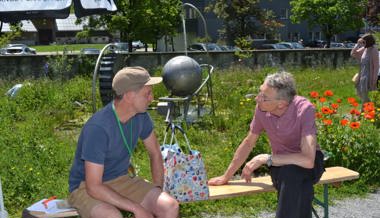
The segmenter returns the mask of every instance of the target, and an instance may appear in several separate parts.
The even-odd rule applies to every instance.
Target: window
[[[309,38],[310,40],[314,40],[315,38],[314,37],[314,33],[313,32],[309,32]]]
[[[321,40],[321,33],[319,32],[315,32],[315,40]]]
[[[197,14],[195,10],[192,8],[187,8],[186,11],[186,19],[193,19],[197,18]]]
[[[289,17],[289,9],[287,8],[282,8],[280,11],[280,13],[279,18],[282,19],[288,19]]]

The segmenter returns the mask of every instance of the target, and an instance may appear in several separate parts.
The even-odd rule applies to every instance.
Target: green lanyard
[[[130,147],[133,147],[129,145],[124,134],[124,132],[122,128],[120,120],[117,114],[115,109],[114,102],[112,102],[112,108],[114,113],[117,120],[117,121],[120,131],[124,144],[124,145],[127,149],[129,153],[130,157],[131,160],[132,158],[132,152]],[[133,121],[131,118],[130,133],[130,143],[132,146],[132,129],[133,125],[132,121]]]

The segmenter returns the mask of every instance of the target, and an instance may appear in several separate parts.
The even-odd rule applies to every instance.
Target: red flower
[[[342,101],[339,97],[337,100],[337,103],[341,103]]]
[[[346,119],[342,119],[340,122],[342,126],[343,126],[347,125],[349,121]]]
[[[332,125],[332,120],[328,119],[324,119],[326,120],[323,120],[323,123],[328,126],[328,125]]]
[[[319,95],[319,93],[315,91],[312,91],[309,93],[312,98],[317,98]]]
[[[335,103],[332,103],[331,106],[333,109],[338,109],[339,107],[339,105]]]
[[[319,101],[322,103],[326,102],[326,98],[322,97],[318,99],[320,100]]]
[[[371,111],[367,113],[365,113],[364,118],[369,119],[374,119],[375,117],[375,111]]]
[[[354,102],[350,104],[354,107],[356,107],[360,104],[356,102]]]
[[[374,103],[372,102],[367,102],[362,105],[365,107],[373,107],[374,105]]]
[[[355,101],[356,103],[356,99],[352,97],[348,97],[347,99],[350,104],[354,103]]]
[[[363,106],[363,110],[366,112],[374,111],[375,110],[375,106],[374,106],[373,102],[366,102],[368,103],[364,103]]]
[[[360,115],[360,112],[356,109],[351,109],[350,112],[350,114],[355,115]]]
[[[330,108],[326,107],[322,107],[321,110],[323,114],[331,114],[333,112]]]
[[[358,122],[354,122],[350,123],[351,130],[352,129],[358,129],[360,127],[360,123]]]
[[[324,92],[324,96],[328,96],[329,97],[333,96],[333,92],[331,90],[327,90]]]
[[[321,114],[318,112],[316,112],[315,115],[315,117],[320,119],[321,117],[322,119],[322,114]]]

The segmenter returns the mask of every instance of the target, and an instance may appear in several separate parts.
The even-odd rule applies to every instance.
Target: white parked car
[[[32,55],[36,54],[36,50],[27,46],[28,45],[22,44],[9,44],[5,49],[5,55]]]
[[[139,40],[137,41],[133,41],[132,43],[132,47],[137,49],[145,47],[144,46],[144,44]]]

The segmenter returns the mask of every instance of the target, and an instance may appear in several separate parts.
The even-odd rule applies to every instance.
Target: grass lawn
[[[66,198],[68,194],[68,174],[75,151],[76,143],[82,124],[92,115],[91,80],[90,76],[77,78],[65,82],[48,80],[28,81],[33,85],[25,87],[15,99],[10,99],[3,95],[0,98],[1,109],[0,114],[1,125],[0,146],[0,174],[2,181],[6,207],[12,218],[20,217],[22,210],[40,199],[55,195],[59,198]],[[276,72],[275,68],[264,68],[259,71],[235,68],[228,70],[216,70],[213,76],[213,88],[216,111],[215,116],[205,116],[198,122],[188,127],[184,126],[193,149],[199,150],[202,154],[208,173],[209,177],[221,175],[228,166],[237,147],[248,131],[255,102],[245,98],[245,94],[256,93],[266,74]],[[245,217],[254,217],[264,210],[274,210],[276,206],[276,193],[264,193],[256,195],[220,200],[185,204],[181,205],[181,217],[202,217],[206,215],[210,216],[239,214]],[[321,93],[328,89],[333,90],[336,95],[343,99],[356,95],[351,79],[352,75],[357,72],[357,66],[348,66],[339,69],[323,68],[294,68],[289,70],[296,78],[298,89],[300,95],[308,96],[310,91],[317,91]],[[330,188],[330,201],[342,198],[365,193],[373,184],[364,184],[361,180],[348,182],[339,187]],[[135,153],[135,159],[140,175],[150,180],[150,174],[147,154],[140,144]],[[155,124],[155,128],[159,141],[162,142],[166,125],[163,117],[153,110],[150,113]],[[257,144],[250,157],[258,153],[269,152],[268,140],[264,137],[260,137]],[[169,94],[163,84],[158,84],[154,89],[155,98]],[[0,92],[4,93],[13,85],[12,81],[0,81]],[[316,192],[317,196],[322,196],[322,186],[316,186]],[[267,173],[265,166],[257,172],[263,174]],[[155,74],[160,75],[158,70]]]
[[[70,51],[79,51],[83,48],[94,48],[101,49],[106,45],[104,44],[71,44],[67,45],[48,45],[32,46],[32,48],[35,48],[37,52],[52,52],[65,51],[63,50]]]

